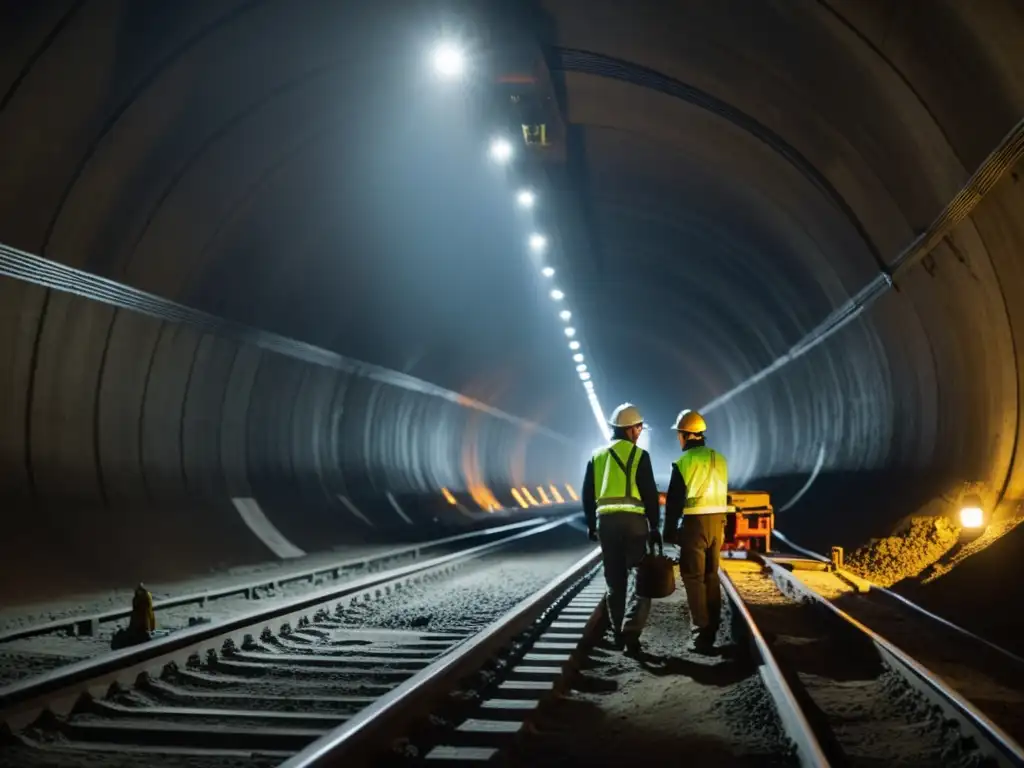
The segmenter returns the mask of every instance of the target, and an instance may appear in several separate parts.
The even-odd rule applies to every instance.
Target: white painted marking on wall
[[[825,457],[825,446],[823,442],[820,447],[818,455],[814,469],[802,488],[784,505],[779,510],[780,513],[786,511],[797,503],[800,499],[809,489],[817,477],[823,465]]]
[[[250,530],[278,557],[287,559],[305,556],[305,552],[294,545],[278,530],[266,516],[255,499],[246,497],[232,498],[234,506]]]
[[[346,496],[338,495],[339,500],[347,507],[352,514],[371,527],[375,527],[371,520],[366,517]]]
[[[391,505],[399,516],[409,525],[413,525],[413,521],[406,515],[390,491],[386,492],[386,496]]]

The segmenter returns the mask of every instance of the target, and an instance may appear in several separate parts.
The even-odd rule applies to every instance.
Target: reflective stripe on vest
[[[593,465],[597,511],[598,515],[616,512],[644,513],[644,508],[636,487],[636,476],[637,468],[644,451],[628,440],[616,440],[607,447],[598,450],[593,457]]]
[[[684,514],[704,514],[723,513],[729,511],[727,499],[728,477],[728,466],[724,456],[705,446],[698,446],[683,452],[675,465],[686,486],[687,496],[684,507]]]

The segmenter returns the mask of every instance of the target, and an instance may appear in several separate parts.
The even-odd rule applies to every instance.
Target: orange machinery
[[[735,490],[728,493],[728,503],[730,510],[727,515],[726,530],[722,550],[729,550],[769,552],[771,544],[770,539],[774,524],[774,512],[768,491]],[[665,494],[661,493],[660,502],[663,506],[665,502]]]

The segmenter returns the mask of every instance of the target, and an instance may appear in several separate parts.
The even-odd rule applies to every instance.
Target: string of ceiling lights
[[[541,277],[550,284],[548,296],[560,308],[557,313],[576,373],[585,391],[589,404],[602,435],[607,440],[611,438],[611,432],[595,389],[595,385],[582,348],[581,334],[573,320],[573,312],[564,305],[568,303],[567,295],[555,283],[556,271],[550,263],[550,244],[547,236],[538,231],[532,231],[526,240],[530,252],[535,256]],[[463,78],[466,71],[466,61],[464,53],[456,46],[449,43],[442,43],[433,50],[434,69],[444,78],[455,80]],[[512,169],[517,153],[511,139],[505,133],[499,133],[491,138],[488,150],[489,157],[494,163]],[[523,186],[516,191],[515,200],[520,209],[529,212],[535,211],[540,202],[538,191],[530,186]]]

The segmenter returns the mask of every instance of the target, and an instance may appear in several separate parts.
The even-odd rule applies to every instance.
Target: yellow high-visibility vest
[[[616,512],[644,513],[644,507],[636,486],[637,467],[645,451],[628,440],[615,440],[608,446],[597,451],[593,457],[595,492],[598,515]]]
[[[684,507],[684,514],[710,514],[727,512],[728,467],[725,456],[705,446],[697,446],[683,452],[675,464],[686,486],[687,496]]]

